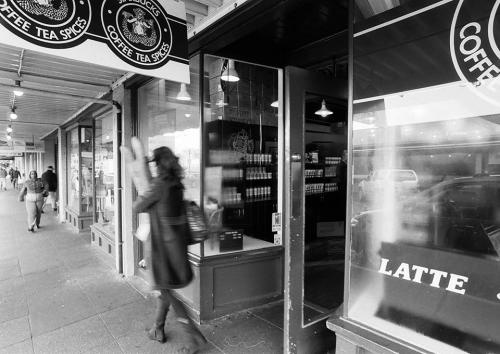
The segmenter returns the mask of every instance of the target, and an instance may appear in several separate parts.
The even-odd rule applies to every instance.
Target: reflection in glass
[[[187,85],[160,79],[154,79],[138,89],[139,136],[144,145],[146,153],[150,155],[156,147],[167,146],[179,157],[179,161],[184,170],[185,175],[183,182],[185,187],[184,198],[200,204],[200,177],[201,157],[200,140],[201,142],[199,103],[199,57],[192,57],[190,61],[191,84]],[[156,167],[152,162],[150,166],[152,175],[156,174]],[[199,250],[199,245],[190,246],[190,251]],[[144,257],[143,252],[140,248],[139,261]]]
[[[204,113],[204,148],[206,152],[204,187],[204,206],[212,231],[212,236],[204,245],[204,255],[209,256],[227,252],[255,249],[274,246],[274,236],[271,225],[273,212],[277,212],[277,164],[278,142],[278,109],[270,105],[276,100],[278,70],[212,56],[204,56],[205,83],[204,99],[208,104]]]
[[[67,133],[68,147],[68,158],[69,162],[68,165],[69,169],[68,178],[68,206],[75,211],[79,211],[79,195],[80,191],[79,174],[79,149],[78,128],[76,128]]]
[[[93,206],[93,168],[92,129],[91,127],[80,127],[80,134],[81,174],[81,190],[80,211],[84,213],[91,213]]]
[[[95,121],[95,188],[96,202],[95,221],[108,232],[111,233],[114,231],[114,171],[113,148],[113,117],[109,116]]]
[[[346,103],[337,101],[333,99],[308,93],[305,98],[304,133],[305,152],[304,175],[305,208],[304,249],[304,302],[303,311],[304,325],[334,311],[343,301],[344,260],[345,248],[345,209],[347,173],[346,154],[347,141],[346,136]],[[336,111],[326,115],[317,115],[319,107]],[[336,286],[325,286],[325,284],[336,284]]]

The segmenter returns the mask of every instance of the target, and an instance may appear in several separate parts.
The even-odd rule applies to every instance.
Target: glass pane
[[[69,165],[68,163],[69,170],[68,179],[69,177],[68,190],[68,206],[75,211],[79,212],[79,195],[80,191],[79,174],[79,148],[78,129],[76,128],[69,132],[67,136],[68,142],[68,153]]]
[[[92,144],[92,127],[80,127],[81,132],[80,133],[81,165],[81,180],[82,178],[81,187],[81,207],[80,211],[83,213],[91,213],[93,206],[93,185],[92,180],[93,172],[92,161],[93,157]]]
[[[109,116],[95,121],[95,187],[96,201],[95,222],[99,223],[108,233],[114,233],[114,204],[115,200],[114,193],[114,170],[113,147],[113,117]]]
[[[354,37],[353,187],[352,202],[353,208],[348,317],[423,348],[430,352],[500,352],[499,317],[500,283],[497,276],[500,263],[500,108],[498,104],[497,79],[485,76],[473,84],[459,80],[450,51],[450,23],[435,19],[452,18],[458,3],[449,2],[409,16],[404,20]],[[486,27],[484,19],[489,19],[492,2],[466,2],[461,13],[472,22],[478,14],[489,14],[476,20]],[[464,50],[470,50],[469,31],[463,31]],[[414,8],[403,5],[399,11],[410,13]],[[488,67],[470,69],[478,75]],[[426,60],[432,51],[434,60]],[[467,21],[456,26],[467,26]]]
[[[184,198],[200,204],[200,177],[201,155],[200,143],[201,139],[199,103],[199,57],[192,57],[190,61],[191,84],[186,85],[159,79],[152,80],[138,90],[139,124],[139,136],[147,153],[151,154],[156,147],[167,146],[179,157],[179,161],[184,170],[184,175],[183,183],[185,187]],[[200,245],[190,246],[190,251],[199,253]],[[155,166],[152,162],[150,166],[152,174],[156,175]],[[139,260],[143,257],[142,251],[140,251]]]
[[[206,152],[205,169],[205,185],[204,206],[213,232],[211,238],[205,244],[204,251],[206,256],[216,255],[222,252],[230,252],[274,246],[274,235],[272,229],[272,213],[277,211],[277,163],[278,141],[278,70],[211,56],[205,56],[204,68],[205,72],[205,109],[204,120],[205,128],[204,147]]]
[[[305,159],[304,168],[305,212],[304,239],[304,302],[303,311],[304,325],[335,310],[343,301],[344,260],[345,254],[345,206],[347,173],[346,154],[346,122],[347,114],[345,104],[341,105],[333,99],[327,97],[306,93],[305,97],[304,134]],[[325,287],[325,281],[336,286]]]

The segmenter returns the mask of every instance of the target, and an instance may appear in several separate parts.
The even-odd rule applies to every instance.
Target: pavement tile
[[[0,281],[9,279],[22,276],[18,265],[17,263],[13,265],[9,265],[0,267]]]
[[[24,277],[26,284],[25,286],[27,295],[30,296],[40,296],[41,293],[48,291],[52,291],[56,289],[60,289],[64,287],[77,287],[77,282],[68,275],[67,268],[57,267],[53,268],[47,269],[41,272],[33,273],[29,274]]]
[[[143,333],[146,327],[151,325],[155,310],[155,306],[153,301],[140,300],[117,308],[106,312],[100,315],[113,337],[118,338],[133,332],[138,332]]]
[[[0,324],[0,349],[10,346],[17,343],[22,342],[30,338],[30,326],[28,321],[28,317],[22,317],[20,318],[1,323]]]
[[[33,345],[31,339],[29,339],[22,342],[0,349],[0,354],[33,354]]]
[[[25,281],[23,277],[14,277],[16,278],[11,278],[6,280],[0,281],[0,299],[4,298],[2,297],[7,297],[11,295],[18,294],[24,294],[25,292]]]
[[[41,272],[51,268],[56,268],[61,265],[61,261],[52,253],[46,253],[40,252],[40,254],[33,256],[28,256],[20,255],[20,265],[22,274],[25,275],[32,273]]]
[[[132,302],[142,300],[142,296],[125,281],[120,279],[118,280],[112,276],[110,281],[109,277],[105,276],[86,283],[80,284],[82,289],[92,302],[97,310],[101,312],[113,309]]]
[[[63,289],[65,290],[56,289],[52,292],[46,292],[37,297],[28,297],[28,304],[30,311],[30,317],[33,336],[39,335],[95,315],[97,311],[88,298],[81,290],[76,289]]]
[[[82,353],[86,354],[122,354],[123,352],[117,342],[113,341],[113,342],[106,344],[98,346]]]
[[[200,326],[202,331],[209,341],[219,348],[226,354],[238,354],[242,353],[249,354],[274,354],[283,352],[283,331],[247,312],[243,312],[235,315],[226,317],[217,321],[213,321],[209,324]]]
[[[108,332],[103,322],[98,316],[95,316],[63,327],[54,331],[37,336],[33,338],[33,345],[36,354],[69,353],[82,353],[90,350],[96,347],[105,345],[113,342],[113,338]]]
[[[1,323],[22,317],[27,316],[28,312],[28,306],[24,292],[20,294],[14,294],[9,296],[5,296],[0,297],[0,323]]]

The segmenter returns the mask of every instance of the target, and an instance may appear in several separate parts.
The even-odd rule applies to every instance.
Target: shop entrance
[[[334,335],[325,327],[325,319],[338,309],[343,304],[345,239],[347,119],[347,86],[345,81],[332,80],[317,73],[293,67],[287,67],[285,71],[286,123],[286,183],[286,218],[285,233],[287,241],[285,249],[285,331],[288,335],[285,340],[285,351],[291,353],[317,353],[334,347]]]

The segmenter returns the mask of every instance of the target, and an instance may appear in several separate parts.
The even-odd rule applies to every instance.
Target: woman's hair
[[[158,148],[153,151],[153,161],[155,161],[158,167],[158,171],[160,176],[172,177],[181,180],[184,176],[184,170],[180,165],[178,161],[179,160],[177,156],[176,157],[170,148],[164,146]]]
[[[30,177],[28,178],[31,178],[31,174],[34,173],[34,178],[36,179],[38,176],[36,170],[32,170],[30,171],[28,176]]]

